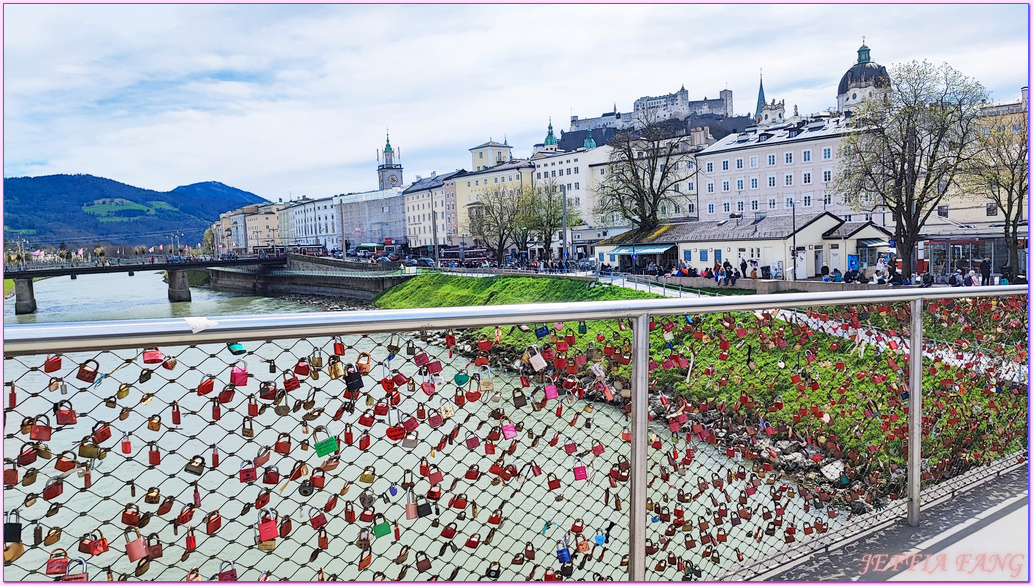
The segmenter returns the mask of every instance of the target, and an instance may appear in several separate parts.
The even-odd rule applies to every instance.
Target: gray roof
[[[477,171],[471,171],[464,174],[467,176],[485,174],[501,171],[512,170],[516,170],[522,168],[529,167],[533,168],[534,164],[525,159],[519,159],[506,163],[500,164]]]
[[[507,144],[499,143],[496,141],[489,141],[483,144],[473,147],[467,150],[473,150],[486,147],[492,147],[513,148]]]
[[[767,147],[777,144],[784,144],[839,136],[854,129],[844,117],[800,120],[799,122],[786,123],[764,127],[749,127],[744,132],[734,133],[728,135],[702,151],[699,156],[760,146]]]
[[[408,194],[420,191],[437,188],[441,186],[445,180],[465,173],[465,170],[461,169],[449,173],[422,178],[412,184],[402,192]]]
[[[883,232],[888,236],[892,234],[888,230],[875,224],[871,221],[863,222],[844,222],[834,229],[822,235],[825,238],[849,238],[866,227],[871,226]]]
[[[664,225],[646,234],[628,232],[600,242],[599,245],[609,245],[626,244],[633,242],[644,244],[654,243],[658,244],[701,241],[785,239],[793,235],[793,215],[782,215],[780,216],[767,216],[759,219],[745,218],[714,221],[697,221]],[[828,212],[807,214],[797,213],[795,220],[797,233],[821,217],[828,216],[838,222],[843,222],[840,218]]]

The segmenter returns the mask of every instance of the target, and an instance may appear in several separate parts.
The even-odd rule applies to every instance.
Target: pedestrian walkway
[[[1029,482],[1028,467],[1021,467],[944,502],[922,509],[918,528],[911,527],[903,520],[829,552],[816,554],[797,562],[795,566],[765,575],[764,579],[785,581],[837,580],[842,581],[907,581],[930,582],[957,581],[1029,581]]]

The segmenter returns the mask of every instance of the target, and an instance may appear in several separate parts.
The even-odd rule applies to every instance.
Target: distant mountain
[[[109,179],[80,174],[33,177],[4,178],[4,239],[11,240],[24,237],[34,244],[55,245],[62,241],[82,245],[102,241],[118,244],[150,244],[166,240],[166,235],[172,232],[183,233],[182,242],[199,242],[204,232],[221,213],[249,204],[267,201],[257,195],[216,182],[206,182],[178,187],[167,193],[135,187]]]

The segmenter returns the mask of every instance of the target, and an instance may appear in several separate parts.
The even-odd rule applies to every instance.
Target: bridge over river
[[[169,262],[121,262],[117,264],[89,265],[61,265],[35,269],[5,270],[4,277],[14,280],[16,297],[15,310],[16,314],[35,313],[36,303],[33,287],[33,278],[70,276],[73,280],[79,274],[94,274],[127,272],[131,275],[136,271],[166,270],[168,275],[168,297],[171,302],[186,301],[191,300],[187,271],[192,270],[205,270],[224,267],[258,267],[262,268],[286,266],[287,257],[276,257],[272,258],[241,258],[230,260],[191,261]]]

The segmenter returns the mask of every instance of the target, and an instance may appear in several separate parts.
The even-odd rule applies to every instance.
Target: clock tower
[[[395,153],[388,137],[383,152],[383,163],[378,166],[379,189],[383,190],[396,187],[402,187],[403,178],[401,165],[395,163],[394,157]]]

